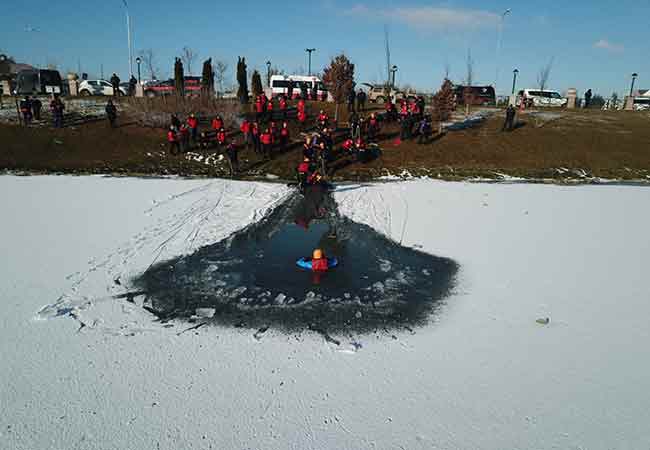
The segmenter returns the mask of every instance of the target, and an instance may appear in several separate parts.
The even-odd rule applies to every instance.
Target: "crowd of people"
[[[36,97],[25,96],[19,103],[19,107],[24,125],[29,125],[34,121],[41,121],[42,119],[41,113],[43,105],[40,99]],[[53,122],[53,128],[63,128],[63,123],[65,106],[59,96],[55,94],[50,102],[49,107]]]

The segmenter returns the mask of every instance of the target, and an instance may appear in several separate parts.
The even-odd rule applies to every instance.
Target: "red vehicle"
[[[150,97],[165,95],[169,95],[175,93],[175,84],[174,79],[169,79],[164,81],[153,81],[145,84],[144,90],[145,96]],[[188,96],[199,95],[201,88],[201,77],[192,77],[188,76],[184,78],[184,83],[185,95]]]

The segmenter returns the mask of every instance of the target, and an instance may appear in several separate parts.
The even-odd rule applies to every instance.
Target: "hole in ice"
[[[450,292],[458,266],[454,261],[401,246],[365,225],[357,223],[339,215],[335,201],[322,187],[312,187],[303,195],[296,194],[259,222],[250,225],[220,242],[201,248],[193,254],[156,264],[132,281],[141,290],[147,292],[146,307],[162,319],[202,317],[221,324],[257,328],[268,326],[289,330],[296,330],[311,327],[329,331],[347,330],[359,332],[424,324]],[[298,258],[310,256],[314,248],[322,248],[326,255],[336,257],[340,263],[337,267],[319,275],[301,269],[294,263]]]

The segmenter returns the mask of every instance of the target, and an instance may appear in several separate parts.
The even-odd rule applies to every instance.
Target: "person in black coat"
[[[116,123],[117,111],[115,106],[112,101],[112,100],[109,99],[105,108],[106,114],[111,128],[115,128],[116,127]]]
[[[507,107],[506,112],[506,118],[501,131],[511,131],[514,127],[514,120],[516,112],[515,107],[511,104]]]
[[[20,101],[20,110],[22,114],[24,123],[25,125],[29,125],[32,120],[32,102],[29,96],[25,96],[23,100]]]
[[[585,94],[585,108],[589,108],[591,103],[592,96],[592,92],[591,89],[588,89]]]
[[[230,176],[232,177],[239,172],[238,150],[233,141],[226,147],[226,154],[228,158],[230,170]]]
[[[353,113],[355,110],[356,93],[354,89],[351,89],[348,95],[347,103],[348,111],[349,113]]]
[[[361,111],[365,111],[366,95],[366,94],[363,90],[359,90],[359,91],[356,96],[358,105],[358,109]]]
[[[42,103],[38,98],[34,98],[31,103],[32,108],[33,116],[35,120],[40,121],[41,119],[41,115]]]
[[[132,75],[129,81],[129,95],[131,96],[135,95],[135,90],[137,83],[137,79]]]
[[[119,95],[119,90],[120,78],[117,76],[114,72],[110,80],[110,84],[112,85],[113,91],[113,96],[116,97]]]

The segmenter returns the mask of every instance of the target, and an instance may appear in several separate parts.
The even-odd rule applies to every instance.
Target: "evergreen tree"
[[[433,101],[433,113],[432,118],[440,123],[444,122],[450,118],[451,114],[455,109],[456,103],[455,95],[453,85],[449,79],[445,79],[439,91],[435,95]]]
[[[261,94],[262,94],[263,90],[263,88],[260,73],[256,70],[255,69],[252,75],[251,82],[252,93],[254,97],[256,97]]]
[[[237,75],[238,87],[237,96],[242,104],[248,103],[249,99],[248,93],[247,72],[247,68],[244,57],[239,57],[237,65]]]
[[[204,94],[214,94],[214,76],[212,64],[212,57],[203,62],[203,66],[201,84],[201,89]]]
[[[176,94],[184,98],[185,91],[184,93],[184,73],[183,64],[180,58],[176,57],[174,67],[174,77]]]
[[[339,105],[346,102],[350,93],[354,88],[354,71],[355,67],[345,55],[342,54],[332,59],[330,66],[324,69],[323,80],[336,103],[335,117],[335,121],[338,121],[338,115]]]

